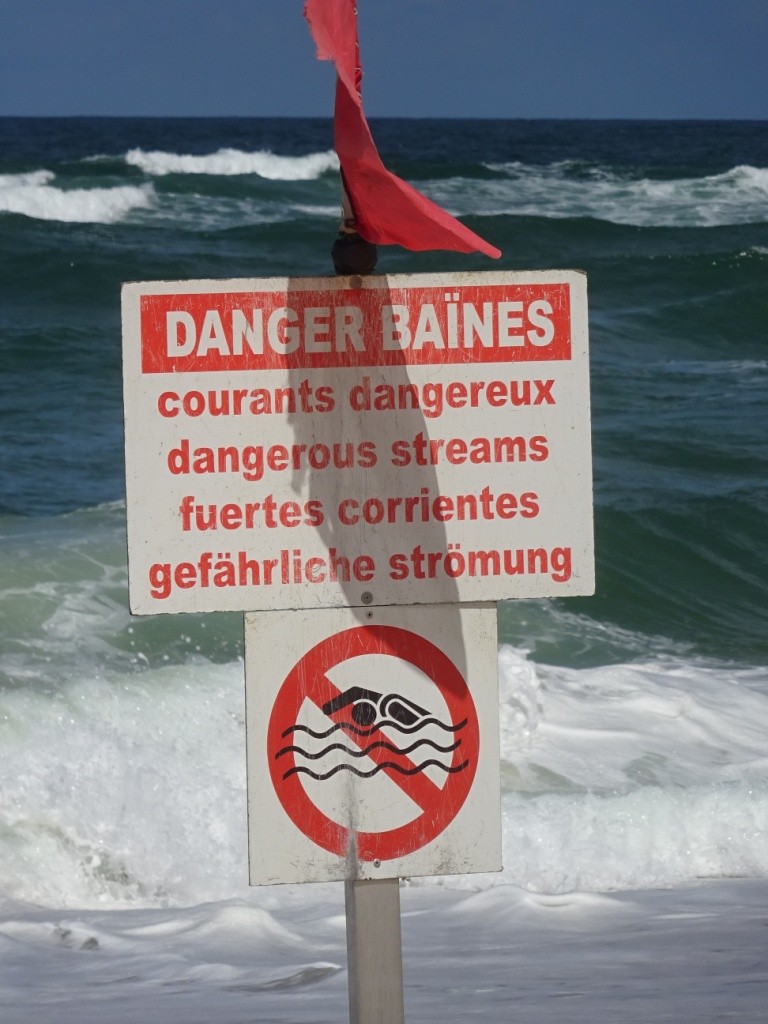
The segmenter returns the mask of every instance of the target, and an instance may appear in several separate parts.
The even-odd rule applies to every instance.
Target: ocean
[[[501,603],[498,608],[504,870],[500,874],[416,880],[403,885],[407,1015],[414,1020],[464,1021],[526,1012],[528,1021],[763,1021],[768,979],[763,937],[768,871],[768,122],[371,121],[384,163],[502,250],[502,259],[380,247],[377,273],[578,269],[588,274],[597,588],[594,597]],[[82,1022],[332,1021],[346,1015],[343,895],[338,884],[247,888],[242,615],[230,613],[132,618],[128,610],[119,290],[124,281],[332,275],[330,250],[339,222],[339,178],[329,119],[0,119],[0,960],[0,1007],[8,1024],[38,1024],[56,1006],[59,1019]]]

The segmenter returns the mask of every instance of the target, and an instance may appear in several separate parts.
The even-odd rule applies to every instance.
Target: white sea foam
[[[53,180],[55,176],[53,172],[43,169],[35,171],[17,174],[0,174],[0,191],[14,189],[22,187],[33,187],[46,184]]]
[[[218,175],[223,176],[256,175],[267,180],[298,181],[314,180],[325,173],[339,168],[338,159],[334,151],[319,152],[300,156],[281,156],[268,151],[247,152],[229,148],[223,148],[212,154],[202,155],[181,154],[159,151],[130,150],[124,158],[129,165],[138,167],[147,174],[157,176],[172,174]]]
[[[51,172],[44,169],[24,174],[0,176],[0,212],[19,214],[35,219],[51,221],[88,223],[116,223],[135,210],[150,208],[154,202],[155,194],[150,184],[103,187],[62,189],[51,184],[56,176]]]
[[[292,208],[293,212],[303,215],[307,215],[311,217],[330,218],[338,218],[340,210],[338,205],[302,204],[295,204]]]
[[[630,177],[605,168],[596,167],[585,171],[570,162],[560,162],[544,167],[511,162],[486,165],[499,177],[475,182],[468,189],[466,179],[458,178],[426,183],[425,190],[438,202],[451,206],[462,214],[531,216],[557,218],[591,217],[615,223],[648,227],[707,227],[768,221],[768,169],[741,165],[721,174],[698,178],[660,179]]]
[[[768,670],[696,663],[670,657],[582,670],[537,666],[512,647],[502,646],[500,653],[502,689],[502,759],[515,773],[517,790],[534,793],[564,788],[571,792],[619,795],[648,786],[670,788],[731,784],[752,776],[768,778],[768,754],[764,748],[768,726]]]
[[[128,675],[93,674],[90,678],[71,677],[45,698],[30,686],[0,694],[0,731],[5,752],[0,774],[3,803],[0,812],[0,852],[4,895],[46,905],[154,905],[242,893],[246,888],[244,760],[241,665],[213,666],[206,662]]]
[[[606,895],[575,893],[553,897],[527,893],[508,885],[464,892],[432,884],[404,885],[401,891],[405,1019],[455,1024],[492,1019],[521,1019],[552,1024],[670,1021],[682,1024],[722,1021],[761,1024],[765,1021],[765,883],[730,881],[678,890]],[[294,1024],[345,1019],[348,1009],[343,889],[335,884],[254,890],[245,898],[176,909],[71,912],[15,905],[0,913],[1,999],[7,1024],[36,1024],[50,1018],[53,1005],[59,1019],[86,1024],[160,1022],[175,1024],[220,1020],[233,1024],[251,1024],[254,1020]]]
[[[701,876],[768,875],[768,761],[764,740],[768,727],[768,672],[692,663],[678,658],[577,670],[538,666],[523,652],[504,645],[500,651],[502,784],[504,793],[504,872],[487,880],[547,893],[681,884]],[[0,694],[0,727],[4,752],[1,770],[0,852],[4,896],[50,906],[146,906],[231,898],[246,893],[245,764],[242,706],[242,666],[239,661],[217,666],[197,655],[186,664],[123,674],[92,664],[87,675],[68,669],[54,691],[24,685]],[[61,620],[56,620],[56,649],[61,648]]]

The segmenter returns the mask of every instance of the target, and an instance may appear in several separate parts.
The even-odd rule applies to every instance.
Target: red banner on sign
[[[565,282],[514,286],[505,285],[418,287],[406,289],[353,289],[151,295],[141,296],[141,330],[142,372],[151,373],[330,368],[408,365],[514,363],[570,360],[571,356],[571,318],[570,287]]]
[[[363,238],[372,243],[396,244],[415,251],[442,249],[469,253],[476,251],[497,259],[502,253],[383,166],[363,111],[360,88],[362,73],[359,54],[355,0],[307,0],[304,11],[316,44],[318,59],[333,61],[337,72],[335,111],[335,146],[340,160],[343,179],[355,214],[357,230]]]

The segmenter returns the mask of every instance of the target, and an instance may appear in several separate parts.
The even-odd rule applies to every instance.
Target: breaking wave
[[[642,227],[707,227],[768,222],[768,169],[742,165],[719,174],[700,177],[656,179],[638,176],[599,165],[589,166],[573,161],[560,161],[547,166],[534,166],[515,161],[483,165],[495,176],[473,182],[469,191],[466,178],[458,177],[428,183],[429,195],[438,202],[477,215],[506,215],[557,218],[590,217],[618,224]]]
[[[313,153],[301,156],[279,156],[267,150],[250,152],[229,148],[223,148],[212,154],[202,155],[180,154],[161,151],[146,151],[137,148],[129,151],[125,157],[126,163],[139,168],[148,175],[188,174],[222,176],[256,175],[267,180],[298,181],[313,180],[328,172],[339,168],[338,158],[333,150]]]
[[[75,223],[117,223],[135,209],[147,209],[154,204],[155,194],[151,184],[108,187],[62,189],[51,184],[56,175],[46,169],[15,175],[0,175],[0,213],[20,214],[34,219]]]

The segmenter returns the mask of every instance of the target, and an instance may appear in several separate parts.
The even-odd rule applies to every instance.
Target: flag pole
[[[337,237],[332,246],[331,253],[334,269],[338,275],[368,275],[373,273],[377,262],[378,254],[376,246],[366,240],[358,233],[356,216],[344,180],[343,172],[341,172],[341,206],[342,218]]]

